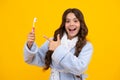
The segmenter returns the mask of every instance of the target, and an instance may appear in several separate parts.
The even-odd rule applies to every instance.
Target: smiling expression
[[[76,17],[74,13],[68,13],[66,17],[65,28],[67,32],[68,36],[68,39],[71,39],[75,37],[78,33],[80,29],[80,22],[77,17]]]

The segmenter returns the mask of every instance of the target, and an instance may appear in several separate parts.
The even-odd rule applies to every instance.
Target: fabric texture
[[[78,37],[76,37],[71,40],[70,41],[67,37],[67,34],[65,32],[61,40],[61,45],[63,45],[67,50],[67,52],[71,52],[69,51],[74,47],[75,47],[77,40],[78,42]],[[52,67],[51,74],[51,79],[54,80],[60,80],[59,77],[59,71],[53,68]]]

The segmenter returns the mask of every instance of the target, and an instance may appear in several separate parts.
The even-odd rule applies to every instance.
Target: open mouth
[[[70,31],[75,31],[77,29],[75,28],[71,29],[68,30]]]

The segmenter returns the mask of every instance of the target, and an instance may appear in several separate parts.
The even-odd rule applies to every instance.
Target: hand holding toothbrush
[[[32,46],[35,40],[35,24],[37,20],[37,18],[34,18],[33,23],[32,31],[28,34],[27,43],[28,48],[31,49]]]

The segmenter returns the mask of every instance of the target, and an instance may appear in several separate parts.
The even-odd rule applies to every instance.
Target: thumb
[[[60,34],[57,34],[57,41],[60,41]]]

